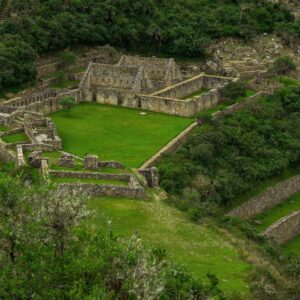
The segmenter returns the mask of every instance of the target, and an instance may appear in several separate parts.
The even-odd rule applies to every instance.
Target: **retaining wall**
[[[298,235],[300,234],[300,210],[297,211],[292,213],[287,216],[282,218],[278,221],[265,230],[262,234],[262,235],[272,239],[275,242],[279,244],[283,244],[294,238]]]
[[[290,178],[274,186],[269,188],[264,192],[248,201],[244,203],[240,206],[234,209],[227,215],[237,217],[244,219],[249,219],[270,209],[299,192],[300,192],[300,175]]]
[[[112,196],[117,197],[139,198],[143,198],[145,197],[145,193],[143,188],[141,187],[135,188],[123,186],[106,185],[102,185],[83,183],[77,183],[73,184],[69,183],[64,183],[66,184],[60,184],[59,187],[66,190],[70,192],[75,191],[81,193],[83,192],[91,196],[96,197],[108,197]]]
[[[111,174],[90,172],[86,172],[66,171],[62,171],[50,170],[49,173],[50,174],[57,177],[68,178],[87,178],[91,179],[116,180],[129,182],[132,175],[128,174]]]

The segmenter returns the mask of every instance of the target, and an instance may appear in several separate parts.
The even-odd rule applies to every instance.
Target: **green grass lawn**
[[[2,137],[3,140],[8,143],[14,143],[18,142],[27,141],[29,140],[25,133],[17,133],[19,134],[15,134]]]
[[[216,274],[220,280],[221,287],[227,292],[237,291],[247,295],[249,289],[244,279],[251,269],[250,265],[246,263],[239,257],[238,250],[234,248],[224,236],[216,232],[208,226],[194,224],[187,220],[183,213],[159,200],[151,200],[147,201],[109,198],[104,199],[94,199],[90,201],[89,207],[97,212],[94,219],[88,221],[95,225],[101,226],[110,219],[112,222],[112,228],[115,234],[126,236],[130,236],[135,233],[139,234],[144,242],[166,250],[168,258],[173,261],[182,264],[195,275],[205,279],[208,272],[212,272]]]
[[[121,107],[104,105],[93,103],[81,103],[72,108],[71,113],[63,110],[50,115],[56,126],[60,137],[62,138],[64,150],[82,157],[87,154],[97,154],[101,160],[116,160],[122,162],[128,167],[139,167],[142,163],[153,155],[195,120],[186,118],[150,112],[142,116],[140,110],[130,109]]]
[[[261,224],[256,226],[256,227],[258,231],[262,231],[264,230],[280,219],[295,211],[300,210],[300,193],[295,195],[289,199],[266,212],[262,214],[255,218],[255,220],[257,220],[261,222]]]

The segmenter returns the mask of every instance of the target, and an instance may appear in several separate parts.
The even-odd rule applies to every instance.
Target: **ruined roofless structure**
[[[97,63],[91,63],[88,69],[88,73],[80,85],[83,89],[83,98],[87,101],[101,101],[103,103],[128,106],[128,101],[132,101],[133,94],[146,94],[164,88],[182,80],[181,72],[173,59],[148,58],[127,56],[122,56],[118,64],[114,65],[101,64]]]
[[[165,59],[153,57],[122,56],[120,60],[116,65],[112,65],[95,63],[90,63],[80,83],[79,88],[81,91],[81,101],[90,102],[136,108],[175,115],[191,117],[200,111],[214,107],[221,101],[220,96],[220,89],[234,79],[230,78],[200,74],[192,78],[184,80],[179,67],[173,59]],[[201,94],[200,90],[208,90],[209,92]]]

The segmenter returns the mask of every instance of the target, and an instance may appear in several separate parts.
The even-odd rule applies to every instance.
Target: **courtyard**
[[[93,103],[80,103],[71,109],[71,111],[61,110],[50,115],[56,126],[59,135],[63,142],[63,147],[65,151],[72,153],[81,157],[89,153],[98,155],[101,160],[115,160],[124,163],[126,167],[131,167],[135,168],[139,166],[158,151],[194,121],[195,119],[167,115],[158,113],[148,112],[143,112],[139,110]]]

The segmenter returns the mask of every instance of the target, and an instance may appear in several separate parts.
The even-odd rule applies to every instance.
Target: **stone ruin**
[[[99,167],[99,160],[97,155],[93,155],[89,154],[85,156],[84,161],[84,165],[86,169],[95,170],[97,170]]]
[[[59,166],[63,167],[67,167],[72,168],[74,167],[74,162],[75,160],[73,155],[66,153],[65,153],[60,157],[58,162]]]
[[[155,167],[150,167],[152,168],[140,169],[139,172],[142,176],[143,175],[147,182],[148,187],[152,188],[156,188],[159,187],[159,173],[157,168]]]

